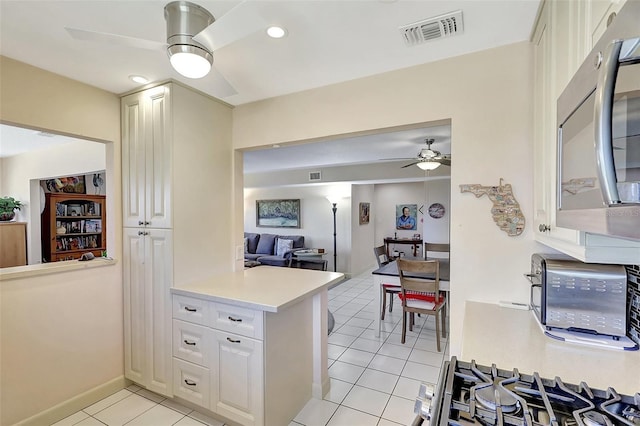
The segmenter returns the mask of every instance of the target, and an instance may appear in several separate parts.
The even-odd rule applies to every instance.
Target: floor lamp
[[[333,219],[333,241],[334,245],[333,249],[334,263],[334,272],[337,272],[337,234],[336,229],[337,231],[336,221],[337,203],[337,199],[328,196],[327,198],[332,205]]]

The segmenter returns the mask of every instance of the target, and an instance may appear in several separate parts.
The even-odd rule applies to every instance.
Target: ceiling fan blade
[[[408,160],[416,160],[416,158],[414,157],[403,157],[401,158],[383,158],[378,160],[381,161],[391,161]]]
[[[442,159],[437,159],[431,160],[437,162],[443,165],[450,166],[451,166],[451,159],[447,158],[440,158]]]
[[[235,89],[223,75],[214,67],[211,68],[210,74],[213,80],[213,84],[215,87],[215,92],[217,97],[224,98],[232,96],[238,94],[238,93]]]
[[[74,28],[65,27],[65,30],[69,33],[71,37],[77,40],[97,42],[121,46],[137,48],[149,50],[166,52],[167,45],[166,43],[114,34],[85,30]]]
[[[245,0],[216,20],[215,22],[193,37],[194,40],[209,48],[212,52],[234,42],[261,30],[266,30],[267,23],[258,11],[257,2],[252,2]]]
[[[411,166],[415,165],[421,162],[422,161],[416,161],[414,162],[401,167],[402,168],[407,168]]]

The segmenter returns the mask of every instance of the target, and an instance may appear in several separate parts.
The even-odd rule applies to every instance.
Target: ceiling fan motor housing
[[[168,51],[169,55],[181,52],[193,52],[194,48],[204,51],[206,59],[212,64],[213,58],[211,52],[203,45],[194,40],[193,37],[212,24],[215,20],[212,14],[202,7],[196,4],[186,1],[176,1],[168,3],[165,7],[165,17],[167,28],[167,37]]]

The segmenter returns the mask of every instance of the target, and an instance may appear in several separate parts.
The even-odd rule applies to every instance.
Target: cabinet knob
[[[149,225],[152,223],[150,221],[146,221],[145,220],[144,225]]]
[[[142,226],[143,224],[144,226],[144,222],[142,221],[138,221],[138,225]]]
[[[545,224],[540,224],[539,227],[539,231],[544,233],[551,230],[551,227]]]

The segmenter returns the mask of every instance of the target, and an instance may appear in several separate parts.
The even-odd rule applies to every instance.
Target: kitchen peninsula
[[[204,408],[215,414],[244,425],[288,424],[311,397],[322,398],[329,388],[327,353],[327,290],[330,285],[340,282],[345,276],[341,273],[262,266],[217,276],[171,289],[173,309],[173,389],[176,397]]]

